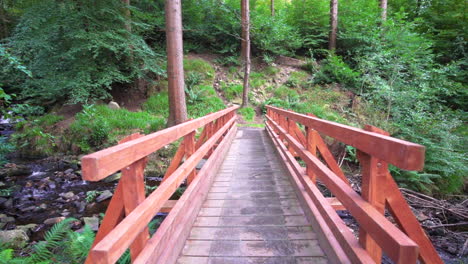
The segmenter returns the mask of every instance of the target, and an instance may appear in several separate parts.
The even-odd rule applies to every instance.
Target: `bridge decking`
[[[262,129],[242,128],[238,133],[216,178],[191,230],[190,234],[178,259],[178,263],[182,264],[195,263],[199,264],[212,263],[252,263],[328,263],[326,258],[316,239],[316,235],[312,229],[301,208],[288,176],[274,150],[270,140]]]

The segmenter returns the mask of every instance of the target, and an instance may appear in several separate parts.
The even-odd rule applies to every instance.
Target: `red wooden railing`
[[[211,185],[214,175],[221,163],[230,143],[233,139],[237,128],[235,110],[239,107],[231,107],[224,110],[169,128],[144,136],[135,133],[121,141],[119,145],[82,157],[82,171],[84,180],[93,181],[99,181],[121,169],[122,175],[85,263],[115,263],[129,247],[133,263],[146,263],[149,259],[153,263],[173,263],[182,248],[191,226]],[[184,137],[171,163],[160,186],[147,197],[145,197],[144,171],[148,155]],[[171,211],[153,236],[149,238],[148,224],[158,212],[167,212]],[[181,198],[177,201],[168,200],[185,180],[189,184]],[[195,171],[196,166],[204,157],[208,159],[199,172]],[[195,140],[196,130],[203,128],[199,139]],[[184,156],[186,160],[180,165]]]
[[[267,105],[266,126],[268,132],[292,176],[304,208],[317,233],[322,243],[327,245],[324,249],[333,261],[339,263],[381,263],[382,251],[396,263],[416,263],[417,259],[424,263],[443,263],[403,197],[388,170],[388,163],[406,170],[422,170],[424,163],[424,146],[390,137],[387,132],[368,125],[364,130],[320,119],[313,116],[301,114]],[[333,138],[357,149],[362,171],[362,190],[360,195],[352,189],[344,174],[334,159],[319,133]],[[346,210],[353,216],[360,226],[358,240],[351,232],[336,212],[336,210]],[[318,178],[336,197],[326,199],[315,185]],[[389,211],[399,228],[389,221],[384,215],[385,209]],[[296,158],[301,159],[306,164],[305,168],[300,165]],[[317,149],[322,159],[327,163],[322,163],[318,157]],[[304,129],[300,128],[297,123],[302,124]]]

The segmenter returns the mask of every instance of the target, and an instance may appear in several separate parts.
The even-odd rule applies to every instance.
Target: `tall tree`
[[[338,0],[330,0],[330,23],[329,42],[329,50],[335,50],[336,48],[337,31],[338,23]]]
[[[241,54],[244,68],[243,91],[242,103],[242,107],[247,107],[248,105],[249,80],[251,63],[250,54],[250,17],[249,4],[249,0],[241,0],[241,15],[242,33],[241,38],[242,36],[242,41],[241,45],[242,49]]]
[[[382,9],[381,12],[381,17],[383,21],[386,21],[387,17],[387,0],[380,0],[380,8]]]
[[[184,122],[187,118],[187,113],[184,86],[183,57],[182,21],[181,6],[181,0],[166,0],[165,12],[166,20],[166,31],[167,53],[167,72],[168,80],[169,102],[169,111],[168,126],[172,126]]]
[[[271,0],[270,4],[271,12],[271,16],[274,16],[275,15],[274,0]]]

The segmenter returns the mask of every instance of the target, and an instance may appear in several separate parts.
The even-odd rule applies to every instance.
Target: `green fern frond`
[[[45,237],[45,241],[41,241],[33,247],[34,252],[32,256],[31,255],[31,260],[33,263],[48,262],[54,254],[55,250],[63,246],[63,241],[67,236],[67,235],[70,230],[69,224],[77,219],[72,218],[68,218],[56,224],[46,233]]]

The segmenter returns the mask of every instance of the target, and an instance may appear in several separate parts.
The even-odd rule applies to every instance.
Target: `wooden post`
[[[195,151],[195,132],[192,132],[190,133],[184,137],[185,153],[186,159],[188,159]],[[190,185],[190,184],[194,179],[196,175],[196,169],[193,169],[187,178],[187,184]]]
[[[317,152],[316,151],[317,147],[316,145],[315,134],[313,129],[309,127],[306,127],[306,149],[310,152],[315,156],[317,156]],[[315,185],[316,181],[316,176],[313,172],[311,166],[308,164],[306,164],[306,172],[307,174],[313,182]]]
[[[179,124],[183,122],[187,119],[187,112],[185,99],[183,61],[182,19],[181,10],[181,0],[166,0],[166,20],[167,64],[168,87],[169,97],[169,111],[168,126]]]
[[[403,230],[420,248],[418,259],[423,263],[440,264],[444,264],[422,227],[404,198],[391,174],[387,170],[386,175],[386,206],[402,231]],[[365,130],[384,135],[389,136],[388,132],[373,126],[366,125]]]
[[[386,186],[386,175],[388,171],[388,164],[381,160],[371,156],[365,152],[358,151],[358,158],[361,164],[362,180],[361,195],[366,200],[384,216],[385,210],[385,199],[386,195],[384,186]],[[376,263],[381,263],[382,255],[382,250],[378,245],[365,230],[366,227],[360,227],[359,232],[359,243],[365,248]],[[369,131],[369,128],[366,126],[365,130]]]

